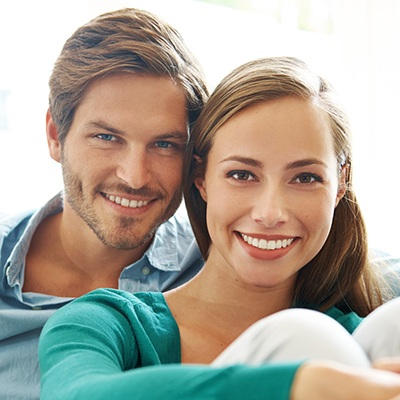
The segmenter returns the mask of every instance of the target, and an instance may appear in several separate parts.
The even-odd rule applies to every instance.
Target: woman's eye
[[[302,184],[310,184],[316,182],[321,182],[324,180],[319,176],[315,174],[307,173],[306,174],[302,174],[297,176],[294,180],[294,182]]]
[[[234,170],[236,171],[231,171],[228,173],[228,177],[230,177],[236,180],[245,181],[255,180],[254,175],[247,171],[238,170]]]
[[[107,141],[111,141],[116,140],[115,136],[111,134],[99,134],[95,136],[102,140]]]

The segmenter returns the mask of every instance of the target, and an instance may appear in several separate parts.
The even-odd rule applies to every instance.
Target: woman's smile
[[[288,247],[295,239],[291,237],[279,239],[269,239],[259,238],[255,236],[239,233],[243,240],[250,245],[259,249],[268,250],[272,250],[284,248]]]
[[[198,180],[197,185],[207,205],[207,218],[208,230],[213,244],[208,259],[213,260],[214,254],[219,253],[230,268],[234,270],[239,280],[259,286],[273,286],[282,284],[289,279],[294,279],[298,272],[318,253],[325,242],[331,228],[332,220],[338,197],[339,175],[330,127],[323,111],[312,102],[299,98],[287,97],[260,103],[243,110],[226,122],[215,134],[213,145],[208,155],[208,163],[204,178]]]

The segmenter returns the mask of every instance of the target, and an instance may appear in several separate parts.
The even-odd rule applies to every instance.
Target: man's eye
[[[247,181],[253,180],[255,179],[253,175],[250,172],[242,170],[233,170],[235,171],[231,171],[228,173],[228,177],[230,177],[236,180]]]
[[[107,141],[111,141],[116,140],[114,135],[110,134],[99,134],[95,136],[102,140]]]
[[[156,141],[156,146],[160,148],[169,148],[173,146],[171,142],[165,141],[158,141],[157,143]]]

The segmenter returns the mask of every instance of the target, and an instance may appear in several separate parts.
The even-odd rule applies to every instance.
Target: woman
[[[372,350],[375,359],[400,355],[385,344],[395,341],[396,324],[391,317],[400,307],[396,300],[378,308],[383,302],[382,284],[368,262],[365,228],[351,185],[351,153],[348,128],[344,115],[335,104],[330,87],[296,58],[269,58],[248,63],[229,74],[215,90],[199,119],[190,140],[184,192],[188,210],[199,245],[206,262],[200,273],[185,285],[166,293],[129,293],[112,290],[97,290],[78,299],[55,314],[44,329],[39,349],[42,374],[42,399],[235,399],[372,399],[396,399],[400,394],[400,376],[396,373],[370,368]],[[380,364],[381,368],[396,370],[398,366],[392,358],[390,365]],[[362,318],[377,309],[362,322]]]

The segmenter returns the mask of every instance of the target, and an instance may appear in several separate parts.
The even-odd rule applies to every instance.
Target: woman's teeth
[[[285,248],[291,244],[294,240],[294,238],[281,239],[277,240],[268,240],[256,238],[243,234],[240,234],[244,241],[252,246],[253,246],[260,249],[269,250],[273,250],[278,249]]]

